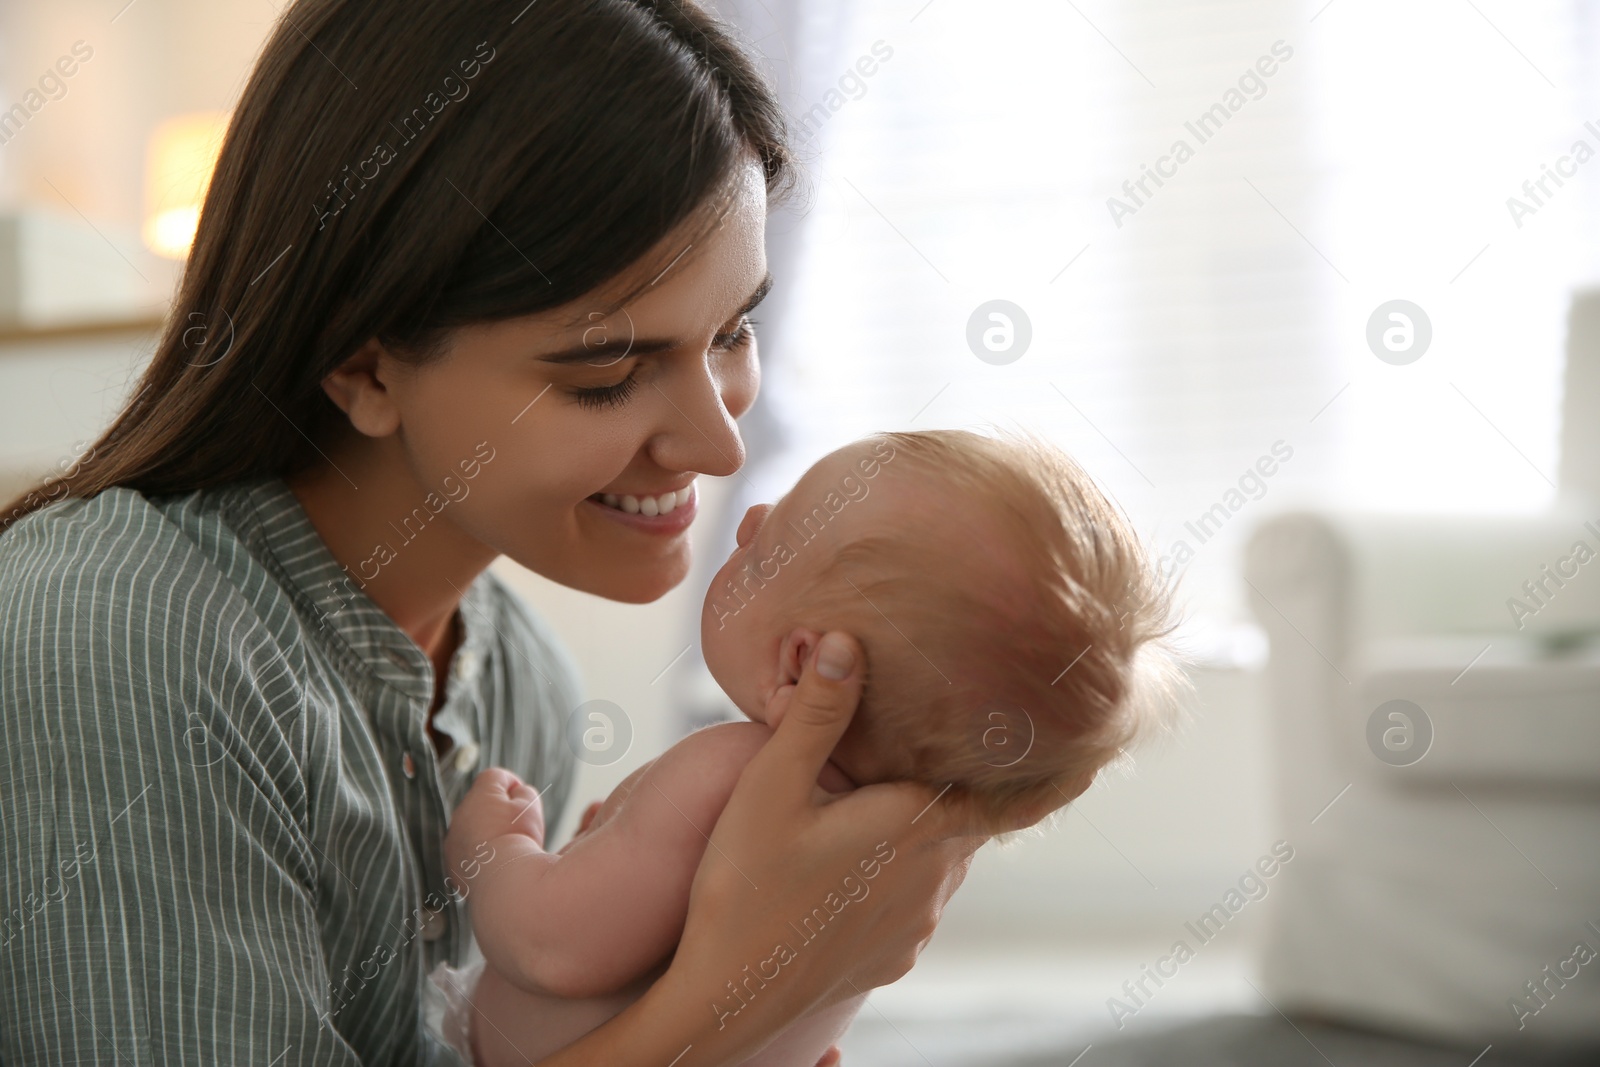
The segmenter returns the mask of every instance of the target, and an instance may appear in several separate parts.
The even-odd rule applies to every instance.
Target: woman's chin
[[[622,570],[615,568],[602,568],[590,574],[591,581],[575,587],[606,599],[633,604],[646,604],[656,601],[680,585],[689,574],[690,566],[687,549],[679,557],[654,561],[652,566],[635,570]]]
[[[621,603],[644,604],[654,602],[680,585],[689,574],[691,561],[688,545],[684,544],[680,551],[648,561],[634,558],[630,567],[618,567],[614,554],[592,561],[569,558],[558,563],[547,558],[530,559],[507,553],[519,565],[555,583],[574,590]]]
[[[641,605],[651,603],[659,599],[671,590],[672,586],[668,585],[657,590],[644,590],[634,587],[612,591],[604,590],[588,590],[597,595],[616,602]]]

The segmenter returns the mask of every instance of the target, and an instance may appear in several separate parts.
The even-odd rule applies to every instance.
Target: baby
[[[624,1009],[664,971],[683,929],[692,881],[711,832],[745,765],[770,735],[767,703],[780,688],[794,683],[824,631],[842,629],[861,640],[868,674],[860,706],[817,783],[830,792],[906,778],[963,792],[996,817],[1075,795],[1149,723],[1172,706],[1179,679],[1164,640],[1171,631],[1168,596],[1125,520],[1070,458],[1036,438],[929,431],[879,434],[835,451],[814,465],[776,505],[751,507],[738,529],[737,547],[713,580],[702,610],[702,653],[712,675],[747,719],[699,729],[633,773],[585,818],[570,843],[482,873],[471,883],[468,908],[486,964],[456,981],[472,990],[470,1042],[478,1065],[519,1067],[566,1046]],[[860,996],[796,1021],[747,1065],[811,1067],[843,1033],[864,1001]],[[793,931],[790,952],[818,934],[895,856],[887,844]],[[786,960],[765,960],[709,1007],[726,1026]],[[531,808],[530,835],[544,847],[536,792],[524,786],[512,793]],[[453,820],[446,856],[463,855],[481,843],[461,840]],[[466,1028],[458,1000],[455,1039]]]

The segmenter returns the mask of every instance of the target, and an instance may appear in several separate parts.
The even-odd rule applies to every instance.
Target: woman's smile
[[[698,514],[698,493],[692,480],[680,489],[657,493],[633,494],[596,493],[582,502],[620,524],[648,533],[669,536],[684,533]]]

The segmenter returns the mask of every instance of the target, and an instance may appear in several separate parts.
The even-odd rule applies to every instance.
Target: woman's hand
[[[774,735],[748,765],[715,827],[693,885],[686,926],[670,968],[644,999],[666,1000],[691,1021],[681,1065],[738,1063],[796,1018],[903,977],[931,937],[945,904],[966,875],[973,853],[991,834],[1019,827],[981,825],[968,808],[923,785],[905,782],[870,785],[845,794],[833,795],[816,786],[820,770],[848,725],[860,696],[862,672],[860,644],[841,632],[826,635],[787,700]]]
[[[685,929],[667,971],[632,1006],[576,1043],[541,1061],[541,1067],[726,1067],[741,1063],[800,1017],[904,976],[931,937],[943,907],[966,874],[973,852],[991,835],[1030,826],[1056,805],[1046,805],[1004,826],[983,822],[969,806],[935,789],[907,782],[870,785],[836,796],[817,787],[817,777],[855,712],[864,668],[859,643],[843,633],[829,633],[806,665],[772,737],[747,766],[712,832],[694,881]]]

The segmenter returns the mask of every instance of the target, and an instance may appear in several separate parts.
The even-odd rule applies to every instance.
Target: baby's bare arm
[[[486,960],[507,980],[528,991],[564,997],[589,997],[614,992],[671,955],[682,933],[693,879],[710,834],[744,767],[772,733],[764,724],[724,723],[695,732],[635,773],[609,797],[590,829],[557,853],[545,852],[532,837],[512,833],[493,838],[494,859],[484,864],[469,887],[468,904],[476,936]]]

